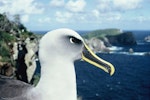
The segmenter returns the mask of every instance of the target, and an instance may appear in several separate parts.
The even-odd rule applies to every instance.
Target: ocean
[[[98,56],[112,63],[115,67],[115,75],[111,76],[100,69],[97,68],[85,62],[81,61],[76,61],[75,63],[75,67],[77,79],[77,89],[78,94],[82,99],[83,100],[150,100],[150,55],[145,55],[145,52],[150,52],[150,43],[145,42],[144,39],[146,36],[150,35],[150,31],[132,31],[135,37],[137,42],[137,46],[125,46],[119,47],[115,46],[111,49],[115,49],[115,52],[109,53],[97,53]],[[131,47],[133,49],[135,53],[132,54],[128,53],[128,52]],[[87,31],[78,31],[81,35],[87,33]]]
[[[116,50],[117,51],[109,54],[105,53],[98,53],[97,55],[102,58],[112,63],[115,67],[115,75],[111,76],[99,69],[85,62],[79,62],[79,61],[75,63],[76,73],[77,77],[77,81],[78,95],[82,97],[82,100],[150,100],[150,55],[148,56],[144,55],[145,52],[150,52],[150,43],[148,43],[144,41],[144,37],[150,35],[150,31],[132,31],[135,37],[137,42],[137,46],[129,46],[115,47]],[[131,48],[133,49],[135,53],[133,54],[128,53],[130,47]]]

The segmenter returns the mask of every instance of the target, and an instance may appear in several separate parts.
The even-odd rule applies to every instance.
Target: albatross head
[[[74,31],[69,29],[63,28],[61,29],[57,29],[49,32],[43,36],[40,42],[39,51],[39,55],[41,66],[41,78],[37,87],[41,92],[42,96],[42,100],[68,100],[76,100],[77,95],[76,94],[76,77],[73,62],[78,59],[82,59],[100,68],[111,75],[114,73],[114,68],[112,64],[103,60],[94,54],[84,42],[84,41],[80,35]]]
[[[83,40],[79,34],[78,35],[75,31],[68,29],[66,29],[62,28],[64,29],[59,29],[48,32],[41,40],[40,43],[40,51],[43,51],[41,52],[40,53],[41,61],[42,59],[46,62],[45,58],[46,59],[50,61],[51,59],[48,58],[56,59],[54,58],[58,59],[69,60],[73,61],[77,59],[79,59],[79,55],[82,55],[79,53],[81,53],[83,46]],[[44,56],[44,60],[43,58]]]
[[[49,32],[41,39],[40,44],[40,57],[41,63],[45,63],[48,62],[48,63],[54,60],[55,59],[69,60],[73,62],[78,59],[82,59],[87,62],[96,66],[97,67],[98,67],[111,75],[113,75],[114,71],[115,71],[114,66],[110,63],[102,59],[95,55],[85,43],[81,36],[76,32],[70,29],[63,28],[61,29],[57,29]]]

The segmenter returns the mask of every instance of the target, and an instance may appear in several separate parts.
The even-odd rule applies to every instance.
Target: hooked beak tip
[[[112,76],[114,74],[115,70],[114,66],[110,63],[104,60],[99,57],[94,53],[92,51],[84,42],[84,49],[82,53],[82,59],[87,62],[103,70],[108,73]]]

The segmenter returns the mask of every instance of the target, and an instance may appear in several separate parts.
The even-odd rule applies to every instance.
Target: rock
[[[33,41],[34,39],[33,40],[29,38],[28,37],[25,41],[27,50],[27,54],[25,56],[25,62],[27,66],[27,71],[26,69],[28,81],[30,83],[34,74],[34,73],[36,69],[36,60],[35,62],[36,58],[35,53],[37,52],[38,48],[37,43]]]
[[[5,76],[9,76],[8,77],[15,75],[14,74],[15,69],[12,67],[10,63],[0,62],[0,74]]]
[[[18,48],[17,44],[18,46],[17,42],[14,42],[13,45],[13,52],[12,57],[13,55],[13,60],[17,60],[18,56]]]
[[[112,46],[109,41],[107,37],[103,37],[101,40],[103,41],[105,46],[107,47],[111,47]]]
[[[134,51],[131,47],[129,50],[129,53],[134,53]]]
[[[92,50],[92,51],[97,52],[101,51],[104,52],[108,52],[110,50],[103,44],[105,43],[101,40],[96,38],[92,38],[89,40],[85,40],[85,41]]]
[[[150,56],[150,52],[147,52],[143,55],[147,56]]]
[[[22,41],[21,43],[21,40],[18,44],[18,57],[16,61],[16,75],[17,79],[25,82],[28,83],[26,69],[27,71],[27,65],[25,63],[25,55],[27,54],[27,50],[24,42]]]
[[[150,36],[147,36],[144,38],[145,42],[150,42]]]

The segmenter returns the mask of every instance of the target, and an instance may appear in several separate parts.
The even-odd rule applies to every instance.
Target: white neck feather
[[[35,89],[35,92],[39,91],[41,92],[36,94],[41,96],[40,100],[77,100],[76,82],[76,78],[74,66],[72,61],[70,64],[70,61],[68,61],[60,60],[56,62],[58,63],[53,63],[53,62],[42,65],[41,74],[41,78],[38,84]]]

